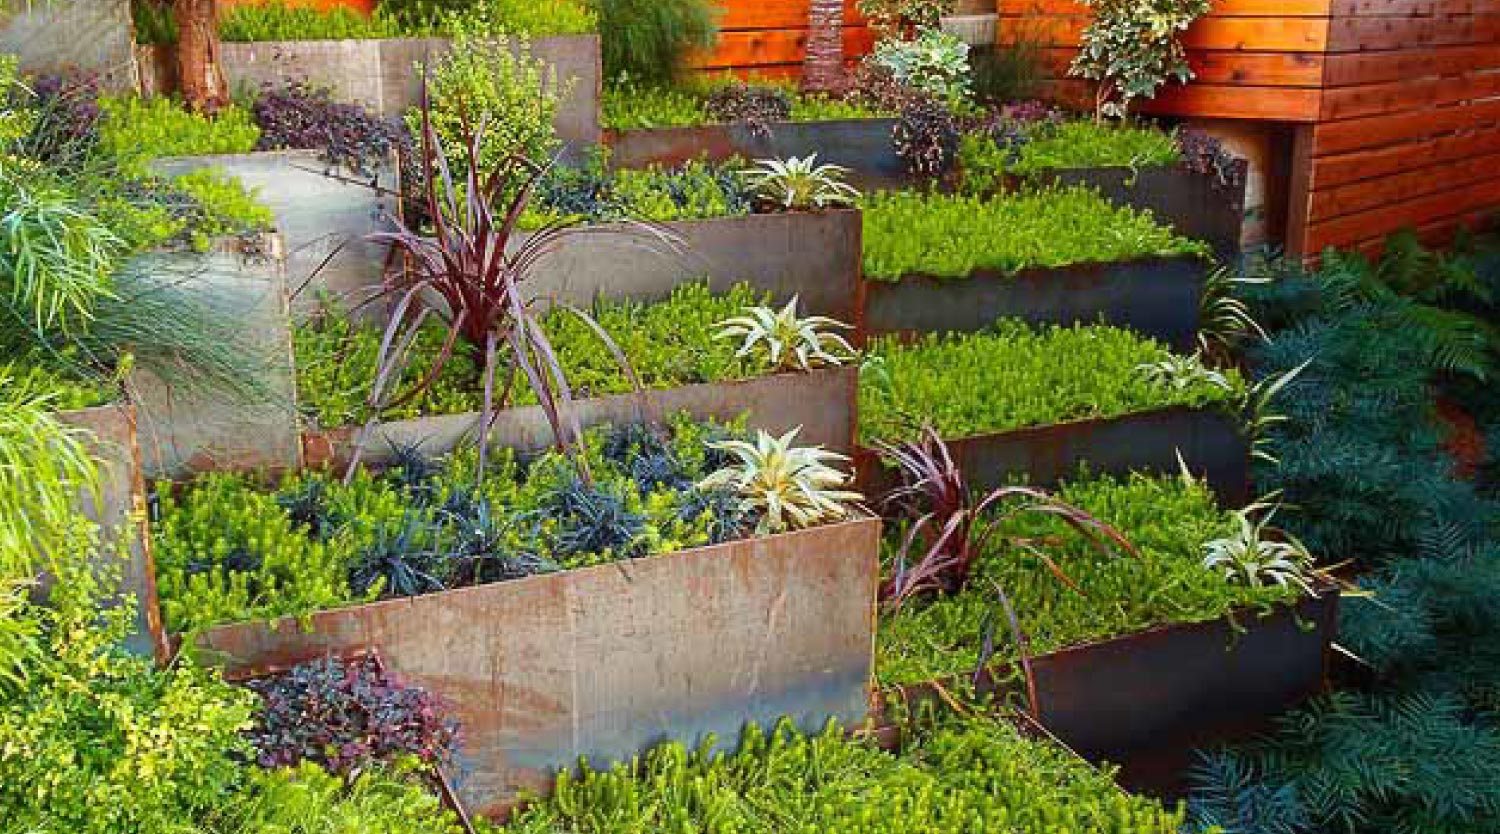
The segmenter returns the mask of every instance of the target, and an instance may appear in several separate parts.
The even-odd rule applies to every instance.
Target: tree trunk
[[[220,43],[218,38],[216,0],[173,0],[173,14],[178,25],[177,66],[180,91],[185,101],[195,112],[215,113],[228,102],[228,92],[220,61]]]
[[[809,32],[807,41],[803,80],[804,88],[816,91],[829,91],[839,89],[844,79],[844,56],[843,43],[844,7],[843,0],[811,0],[809,15]]]

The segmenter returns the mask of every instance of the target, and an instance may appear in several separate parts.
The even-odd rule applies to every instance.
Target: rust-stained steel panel
[[[1097,189],[1110,202],[1150,211],[1159,222],[1169,225],[1180,235],[1208,243],[1221,261],[1232,262],[1241,252],[1246,186],[1244,179],[1232,186],[1213,176],[1201,174],[1179,166],[1158,166],[1135,169],[1119,168],[1062,169],[1040,173],[1034,181],[1069,186],[1081,184]]]
[[[1206,745],[1249,724],[1278,715],[1324,689],[1332,641],[1336,638],[1338,598],[1336,590],[1323,590],[1321,595],[1265,612],[1243,611],[1207,622],[1170,625],[1034,657],[1031,662],[1038,701],[1034,706],[1042,727],[1071,749],[1094,761],[1120,762],[1186,738]],[[1018,669],[995,674],[987,670],[976,687],[980,694],[1003,692],[1003,702],[1025,707],[1027,695]],[[950,680],[901,687],[901,693],[910,703],[939,699],[938,689],[959,686],[960,681]]]
[[[992,327],[998,318],[1018,318],[1033,324],[1106,324],[1128,328],[1163,341],[1178,349],[1191,349],[1196,338],[1207,263],[1192,255],[1022,270],[1015,274],[981,270],[963,279],[910,276],[896,282],[868,280],[863,283],[865,334],[871,336],[894,333],[975,332]]]
[[[119,594],[133,595],[136,609],[135,626],[125,645],[129,650],[144,655],[165,656],[155,579],[155,571],[149,544],[140,456],[136,441],[135,408],[121,404],[58,413],[57,418],[66,425],[86,430],[92,435],[90,451],[99,467],[100,489],[97,496],[85,495],[79,497],[79,507],[83,514],[100,524],[104,544],[122,541],[127,549],[124,559],[112,550],[98,557],[109,560],[111,569],[119,568]]]
[[[573,401],[573,413],[583,427],[663,419],[685,411],[700,419],[728,421],[745,414],[749,427],[781,433],[800,426],[799,445],[820,445],[847,455],[853,451],[858,372],[853,366],[761,377],[742,381],[702,384],[646,391],[643,410],[640,396],[628,394]],[[390,461],[396,449],[416,446],[429,455],[445,454],[473,437],[479,425],[478,413],[426,417],[382,423],[373,431],[362,461],[377,466]],[[539,405],[501,410],[492,428],[491,443],[526,451],[539,451],[555,444],[550,424]],[[303,439],[310,464],[347,463],[356,431],[350,428],[325,432],[309,432]]]
[[[1031,484],[1050,488],[1077,475],[1082,462],[1095,474],[1122,475],[1137,471],[1155,474],[1173,474],[1180,471],[1179,454],[1192,473],[1205,478],[1223,506],[1240,507],[1249,501],[1249,443],[1236,417],[1221,411],[1171,407],[1108,419],[1088,420],[947,440],[949,449],[972,489],[986,490],[1007,484],[1011,475],[1025,476]],[[882,466],[873,450],[862,448],[858,454],[859,483],[868,495],[878,496],[898,483],[899,474]]]
[[[453,706],[462,725],[462,748],[454,773],[464,802],[483,813],[501,813],[522,789],[546,790],[556,769],[574,766],[582,756],[596,765],[623,760],[669,738],[692,744],[711,732],[732,748],[745,722],[769,723],[786,714],[811,732],[831,716],[851,725],[866,718],[872,673],[874,596],[878,575],[879,520],[861,519],[819,528],[623,563],[320,613],[304,628],[295,620],[214,628],[201,637],[198,646],[223,659],[232,674],[373,648],[396,674],[436,692]]]

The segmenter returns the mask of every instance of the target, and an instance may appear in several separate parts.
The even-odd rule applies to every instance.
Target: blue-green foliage
[[[1280,466],[1264,466],[1257,476],[1262,490],[1280,489],[1297,511],[1285,518],[1290,529],[1331,560],[1350,560],[1369,571],[1360,582],[1370,596],[1343,600],[1340,642],[1369,665],[1371,681],[1357,691],[1335,693],[1283,718],[1276,734],[1243,748],[1205,753],[1195,774],[1193,805],[1198,823],[1222,826],[1227,834],[1319,834],[1323,832],[1441,834],[1500,832],[1500,550],[1495,533],[1500,511],[1489,479],[1461,480],[1444,445],[1445,434],[1433,404],[1439,392],[1460,402],[1493,438],[1500,401],[1490,390],[1495,354],[1493,301],[1500,286],[1500,249],[1491,244],[1440,257],[1424,251],[1409,238],[1397,238],[1378,265],[1345,256],[1329,257],[1319,273],[1285,275],[1250,294],[1271,340],[1248,351],[1253,373],[1262,377],[1310,363],[1277,403],[1289,420],[1274,430]]]

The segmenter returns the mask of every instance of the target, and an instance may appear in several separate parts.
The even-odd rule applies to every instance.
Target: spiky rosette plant
[[[798,297],[794,296],[780,311],[761,306],[745,308],[745,314],[719,323],[716,338],[743,339],[743,343],[736,353],[736,357],[745,357],[763,350],[774,372],[795,371],[810,371],[818,367],[837,366],[857,353],[852,346],[832,329],[852,329],[849,325],[824,316],[799,317],[797,313]]]
[[[961,467],[956,464],[945,442],[934,428],[924,427],[919,440],[899,444],[879,443],[877,449],[900,468],[904,484],[888,493],[882,504],[896,508],[910,523],[897,554],[894,571],[882,588],[881,596],[891,608],[899,608],[906,600],[926,592],[955,593],[967,586],[975,564],[1012,518],[1033,513],[1056,517],[1106,553],[1115,549],[1139,557],[1133,545],[1114,527],[1040,489],[1027,486],[1002,487],[980,495],[970,489]],[[1031,541],[1012,536],[1007,543],[1032,553],[1062,582],[1075,590],[1080,590],[1050,555]]]
[[[844,180],[850,169],[838,165],[817,163],[817,153],[808,156],[758,160],[754,167],[742,172],[749,184],[755,189],[756,197],[762,204],[786,211],[833,208],[853,205],[860,198],[860,192]]]
[[[643,234],[649,227],[656,242],[671,245],[670,233],[632,221],[606,226],[584,226],[559,219],[519,240],[518,225],[536,189],[551,167],[514,154],[487,172],[480,162],[485,130],[483,120],[469,131],[462,183],[456,183],[431,117],[431,108],[424,90],[420,141],[424,172],[422,202],[429,229],[414,229],[395,219],[396,231],[371,236],[374,241],[390,244],[409,266],[375,296],[394,302],[379,351],[376,372],[367,404],[373,416],[357,442],[349,472],[351,477],[379,413],[417,399],[436,382],[460,341],[467,345],[480,369],[483,403],[480,418],[480,480],[484,476],[488,434],[496,412],[509,395],[514,375],[518,370],[535,393],[561,449],[574,450],[581,430],[570,410],[572,392],[560,362],[533,306],[537,299],[526,292],[526,283],[539,264],[574,234]],[[441,350],[415,384],[402,391],[391,391],[424,327],[432,320],[443,322],[447,331]],[[604,340],[632,380],[635,376],[616,344],[581,309],[559,304],[579,316]],[[497,398],[496,377],[503,366],[513,375]]]
[[[848,473],[830,465],[848,461],[847,457],[816,446],[800,447],[792,445],[802,427],[798,427],[778,437],[761,430],[753,441],[727,440],[710,443],[710,448],[731,454],[738,461],[711,474],[697,485],[700,491],[728,490],[740,496],[740,509],[758,518],[756,533],[762,535],[800,529],[848,518],[851,506],[863,501],[863,496],[846,488],[852,480]]]
[[[1253,587],[1265,587],[1271,585],[1294,586],[1310,594],[1314,593],[1315,558],[1304,544],[1293,536],[1270,526],[1276,507],[1262,502],[1258,502],[1232,514],[1236,522],[1235,530],[1231,535],[1205,543],[1204,567],[1221,573],[1230,581]]]

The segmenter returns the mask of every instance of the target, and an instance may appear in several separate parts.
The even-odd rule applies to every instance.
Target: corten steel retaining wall
[[[602,424],[660,420],[685,411],[696,418],[728,421],[744,415],[749,426],[780,434],[800,426],[798,445],[818,445],[845,454],[853,453],[858,376],[858,368],[845,367],[765,376],[747,380],[699,384],[573,401],[571,413],[583,428]],[[481,421],[478,412],[382,422],[373,429],[360,460],[376,466],[392,461],[398,449],[415,447],[428,455],[442,455],[475,437]],[[503,445],[528,453],[543,450],[556,444],[551,427],[540,405],[500,410],[493,423],[492,437],[503,439]],[[359,429],[348,427],[324,431],[307,431],[304,436],[304,453],[309,465],[347,466]]]
[[[1330,589],[1291,605],[1282,605],[1269,612],[1244,611],[1206,622],[1171,625],[1036,656],[1029,659],[1038,702],[1033,707],[1042,725],[1070,748],[1091,760],[1117,762],[1187,741],[1208,743],[1273,717],[1322,691],[1328,676],[1332,643],[1337,631],[1338,593]],[[980,694],[1001,692],[1012,702],[1025,704],[1026,686],[1019,668],[981,674],[977,689]],[[936,698],[936,685],[930,683],[898,687],[908,702]],[[960,683],[952,680],[938,683],[946,689]]]
[[[1134,471],[1165,475],[1180,472],[1179,457],[1195,475],[1205,478],[1223,506],[1240,508],[1250,500],[1249,445],[1238,418],[1224,412],[1183,407],[1172,407],[1107,419],[1085,420],[947,440],[949,451],[973,490],[987,490],[1006,485],[1011,475],[1025,476],[1033,486],[1051,487],[1077,476],[1081,464],[1087,462],[1092,473],[1121,476]],[[899,484],[899,472],[885,468],[872,448],[860,448],[857,457],[860,488],[869,496],[878,496]]]
[[[850,168],[849,181],[863,190],[900,189],[917,184],[895,152],[892,137],[895,119],[855,119],[800,123],[774,123],[761,133],[742,124],[608,131],[604,137],[611,147],[611,165],[633,169],[653,164],[677,164],[700,157],[720,161],[736,157],[751,159],[801,157],[816,153],[820,161]],[[1208,243],[1217,257],[1230,261],[1239,253],[1245,200],[1245,183],[1233,187],[1176,165],[1135,168],[1107,167],[1052,170],[1008,181],[1011,188],[1032,185],[1084,185],[1097,189],[1109,202],[1148,211],[1182,235]]]
[[[489,815],[506,811],[522,790],[546,791],[557,768],[572,768],[585,756],[594,766],[627,759],[667,738],[693,744],[712,733],[731,750],[747,721],[769,725],[785,714],[813,731],[833,716],[852,726],[867,715],[873,664],[874,589],[878,580],[879,520],[860,519],[807,530],[615,564],[314,614],[307,630],[295,619],[215,628],[200,636],[197,646],[223,659],[232,673],[247,673],[327,656],[376,649],[388,669],[448,701],[463,728],[455,775],[460,796],[470,808]]]
[[[939,332],[975,332],[991,328],[998,318],[1019,318],[1033,324],[1107,324],[1130,329],[1165,342],[1179,350],[1191,349],[1195,342],[1208,263],[1195,256],[1173,256],[1048,268],[1029,268],[1013,274],[987,270],[977,271],[966,278],[937,278],[915,275],[896,281],[867,280],[862,282],[864,335]]]
[[[406,38],[377,40],[296,41],[222,43],[221,64],[230,88],[252,91],[299,81],[330,89],[338,100],[357,103],[376,113],[397,118],[420,103],[422,74],[416,65],[435,62],[450,50],[452,42],[444,38]],[[574,83],[570,95],[564,100],[554,123],[559,135],[566,142],[578,145],[596,144],[602,135],[598,119],[602,72],[597,35],[571,35],[532,39],[531,54],[554,68],[560,81]],[[141,47],[138,51],[142,91],[162,94],[176,88],[170,50],[159,47]]]
[[[127,649],[138,654],[165,657],[154,570],[147,528],[146,505],[140,453],[136,443],[136,415],[134,407],[125,403],[57,413],[57,418],[66,425],[88,431],[92,437],[89,450],[99,469],[100,482],[98,495],[80,495],[78,507],[82,513],[100,525],[100,541],[105,550],[99,557],[110,571],[118,571],[118,587],[120,594],[133,596],[136,610],[133,629],[126,642]],[[124,554],[111,548],[118,542],[126,548]]]

